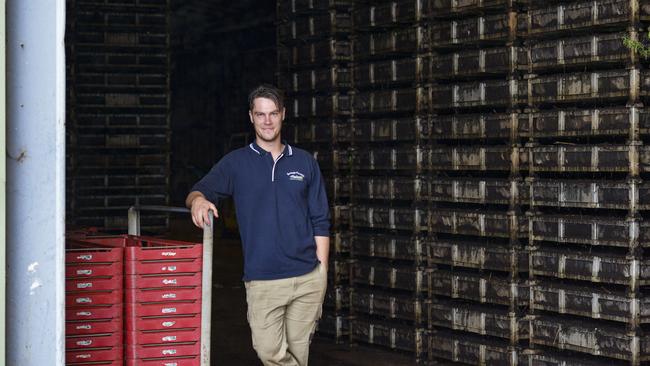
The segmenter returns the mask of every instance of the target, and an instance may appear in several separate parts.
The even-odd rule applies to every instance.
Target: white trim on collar
[[[262,154],[257,150],[254,148],[252,143],[250,143],[249,146],[251,149],[260,155]]]
[[[292,154],[292,147],[288,144],[287,143],[288,151],[288,155],[291,156]]]

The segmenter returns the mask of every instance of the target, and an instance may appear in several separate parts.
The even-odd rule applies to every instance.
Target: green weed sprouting
[[[644,58],[650,58],[650,29],[643,39],[639,40],[635,40],[626,35],[623,38],[623,44],[641,57]]]

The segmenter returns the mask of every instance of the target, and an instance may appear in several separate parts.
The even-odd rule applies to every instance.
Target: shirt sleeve
[[[310,217],[315,237],[316,236],[330,236],[330,226],[329,207],[323,179],[319,166],[316,160],[312,158],[312,175],[309,188],[308,199]]]
[[[214,165],[210,171],[199,181],[192,187],[191,191],[199,191],[211,202],[216,203],[220,200],[232,196],[233,192],[233,186],[232,177],[227,160],[224,158]]]

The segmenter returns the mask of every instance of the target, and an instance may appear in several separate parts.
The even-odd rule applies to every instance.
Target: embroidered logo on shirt
[[[304,174],[303,174],[299,172],[295,171],[293,172],[288,172],[287,175],[288,175],[290,180],[297,181],[303,181],[304,179]]]

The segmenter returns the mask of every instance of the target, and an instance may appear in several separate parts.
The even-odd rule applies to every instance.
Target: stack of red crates
[[[202,245],[198,244],[142,237],[134,237],[135,244],[125,248],[126,312],[126,365],[131,366],[166,366],[172,362],[176,366],[200,366],[202,253]]]
[[[124,237],[119,238],[101,239],[92,242],[80,239],[71,239],[67,240],[66,257],[66,365],[91,365],[114,366],[123,365],[123,281]]]

